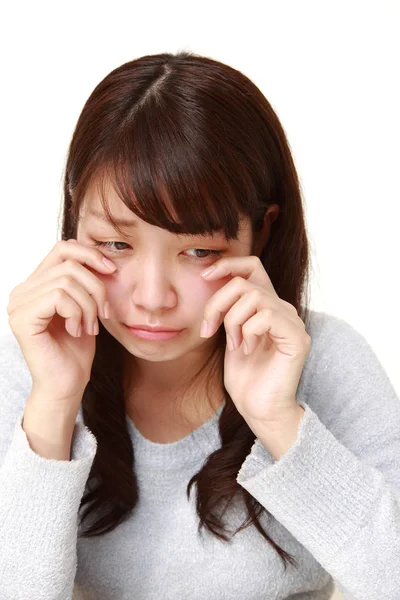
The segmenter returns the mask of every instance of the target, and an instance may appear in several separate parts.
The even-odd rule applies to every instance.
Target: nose
[[[141,307],[145,312],[154,314],[161,313],[163,310],[172,308],[176,305],[177,295],[174,284],[173,278],[164,261],[151,261],[147,260],[135,269],[135,273],[131,279],[133,288],[132,295],[132,303],[137,307]]]

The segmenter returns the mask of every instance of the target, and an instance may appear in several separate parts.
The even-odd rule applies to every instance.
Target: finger
[[[303,328],[299,327],[298,322],[291,319],[279,309],[266,308],[259,311],[244,323],[242,330],[243,339],[248,349],[244,354],[249,354],[253,352],[259,341],[267,335],[279,348],[280,352],[296,359],[304,350],[305,332]]]
[[[62,288],[71,288],[73,278],[86,290],[89,295],[93,296],[98,308],[98,312],[101,317],[105,318],[104,306],[106,301],[106,291],[105,284],[94,274],[88,269],[79,263],[68,259],[61,264],[55,265],[34,278],[30,278],[20,286],[20,293],[16,295],[15,290],[13,296],[10,300],[9,310],[25,302],[26,294],[35,289],[40,290],[42,286],[46,286],[48,292],[50,287],[54,287],[54,281],[59,280]]]
[[[63,289],[82,309],[82,329],[86,331],[89,335],[93,335],[97,324],[97,316],[100,312],[99,307],[95,300],[85,287],[80,284],[73,278],[68,275],[62,275],[57,279],[53,279],[35,287],[24,294],[13,306],[11,312],[16,310],[24,306],[29,303],[33,302],[45,294],[49,293],[55,289]]]
[[[62,289],[56,288],[45,294],[38,297],[14,312],[8,321],[13,324],[13,330],[16,331],[23,326],[24,328],[24,335],[37,335],[45,331],[55,314],[58,314],[66,320],[66,330],[75,337],[78,337],[78,330],[80,326],[82,317],[82,307]]]
[[[263,265],[258,256],[241,256],[239,257],[228,257],[220,259],[214,263],[211,267],[200,275],[207,280],[214,280],[229,276],[239,276],[246,280],[250,281],[256,285],[267,288],[276,295],[276,293],[271,281]],[[203,274],[208,272],[210,274]]]
[[[38,275],[52,267],[69,259],[91,267],[103,273],[108,274],[116,270],[116,265],[113,269],[107,268],[107,262],[114,264],[104,257],[100,251],[95,248],[90,248],[76,242],[62,240],[57,243],[46,257],[41,262],[31,275],[31,277]]]
[[[208,335],[203,337],[209,337],[217,330],[228,312],[237,301],[245,294],[251,292],[254,296],[254,300],[261,306],[279,307],[290,318],[295,321],[298,317],[298,313],[295,307],[291,304],[281,299],[276,293],[272,285],[262,286],[257,286],[249,280],[244,279],[240,276],[236,276],[215,292],[207,303],[204,312],[204,319],[208,325]],[[226,277],[225,273],[220,276]]]
[[[255,289],[253,285],[240,277],[235,277],[217,291],[207,302],[204,311],[204,319],[208,325],[207,335],[201,337],[210,337],[219,327],[224,319],[226,314],[237,301],[247,292],[252,291]]]
[[[298,324],[299,318],[292,310],[288,309],[282,301],[276,302],[262,290],[254,288],[243,294],[228,311],[225,315],[224,322],[226,331],[229,335],[234,343],[234,349],[238,348],[241,344],[243,340],[243,327],[254,314],[270,309],[276,312],[280,311],[287,319],[291,320],[294,324]]]

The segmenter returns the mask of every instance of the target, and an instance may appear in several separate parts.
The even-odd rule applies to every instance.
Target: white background
[[[311,307],[344,318],[367,338],[396,388],[400,392],[399,241],[400,222],[399,195],[399,107],[400,9],[398,1],[311,1],[181,2],[69,2],[4,2],[1,17],[1,136],[0,140],[1,188],[0,218],[1,226],[0,333],[9,330],[6,308],[11,288],[25,280],[60,237],[58,222],[62,196],[61,183],[67,148],[78,116],[92,89],[114,68],[141,55],[186,49],[218,59],[242,71],[256,83],[274,107],[287,133],[302,184],[312,252],[313,270]]]
[[[141,55],[186,49],[218,59],[242,71],[256,83],[275,109],[288,136],[301,181],[312,253],[313,273],[311,307],[341,317],[362,333],[372,346],[393,383],[400,393],[399,238],[400,225],[399,192],[399,113],[400,3],[392,1],[319,1],[175,2],[69,2],[4,2],[1,17],[1,136],[0,140],[1,188],[0,218],[1,228],[0,333],[9,329],[6,309],[11,288],[26,279],[60,237],[58,220],[62,197],[62,178],[67,149],[78,116],[92,89],[114,68]]]

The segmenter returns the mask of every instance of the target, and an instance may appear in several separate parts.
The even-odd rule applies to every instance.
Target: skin
[[[200,274],[220,258],[226,256],[249,256],[252,248],[252,235],[248,219],[241,220],[238,240],[226,241],[222,233],[206,238],[199,236],[187,236],[180,238],[175,234],[151,225],[140,219],[127,208],[117,195],[113,187],[108,185],[107,196],[111,213],[118,218],[126,218],[136,221],[138,226],[129,230],[124,237],[113,230],[112,225],[89,214],[91,208],[104,213],[95,185],[88,189],[81,210],[77,233],[77,241],[84,246],[94,247],[93,240],[105,242],[120,242],[97,248],[118,267],[111,275],[95,274],[105,283],[110,310],[110,319],[100,319],[105,329],[126,348],[126,373],[135,371],[135,388],[131,389],[127,381],[127,413],[137,421],[144,423],[156,415],[165,417],[173,411],[173,400],[192,373],[202,365],[214,347],[216,336],[206,339],[200,337],[200,328],[204,315],[205,304],[213,294],[229,281],[230,276],[213,282],[204,280]],[[177,337],[167,341],[142,340],[131,334],[122,323],[135,324],[156,323],[169,328],[184,329]],[[279,214],[279,205],[271,205],[264,221],[264,233],[268,234],[270,225]],[[193,405],[185,400],[186,419],[193,420]],[[195,252],[194,248],[221,251],[221,256]],[[221,390],[216,389],[214,408],[223,400]],[[195,403],[197,419],[200,413],[198,399]],[[204,412],[202,418],[207,418],[209,413]]]

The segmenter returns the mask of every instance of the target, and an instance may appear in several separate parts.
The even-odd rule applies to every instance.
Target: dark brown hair
[[[271,226],[268,239],[261,240],[260,259],[279,297],[293,305],[307,328],[308,320],[309,251],[299,180],[286,136],[275,112],[260,90],[240,71],[207,57],[182,50],[176,54],[167,53],[144,56],[121,65],[105,77],[92,92],[81,112],[69,148],[64,177],[64,199],[62,223],[62,239],[76,238],[80,207],[88,186],[95,181],[102,190],[101,202],[112,224],[119,231],[110,214],[102,185],[105,180],[111,181],[126,206],[144,221],[174,233],[200,234],[223,230],[227,239],[237,239],[239,215],[250,217],[255,241],[270,204],[279,204],[279,216]],[[111,531],[130,516],[138,501],[138,484],[134,468],[134,450],[127,426],[124,397],[124,347],[100,324],[91,376],[84,393],[82,408],[84,422],[97,438],[98,446],[80,508],[85,507],[81,524],[93,516],[93,522],[79,537],[98,536]],[[227,507],[235,497],[244,500],[248,518],[234,534],[252,524],[276,550],[284,562],[297,562],[268,536],[258,519],[264,507],[236,482],[236,477],[255,440],[255,436],[226,392],[225,404],[219,419],[221,447],[210,455],[199,472],[193,475],[187,486],[188,499],[193,485],[197,483],[197,509],[200,531],[203,526],[223,541],[231,541],[217,508]],[[195,378],[208,367],[207,381],[218,380],[223,389],[223,365],[226,340],[223,325],[216,334],[217,346]]]

